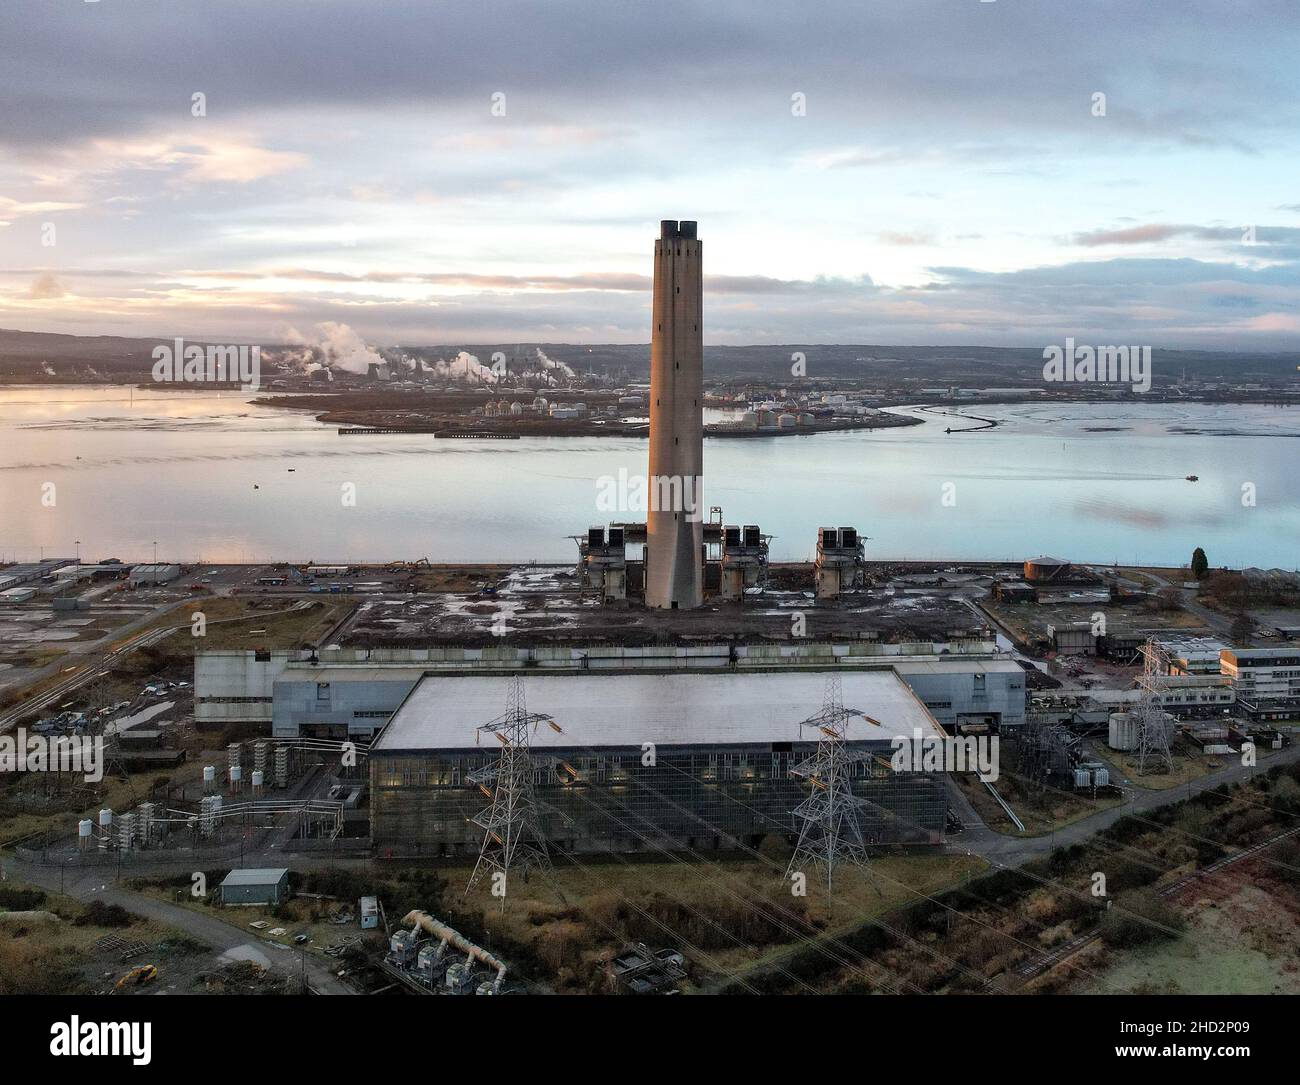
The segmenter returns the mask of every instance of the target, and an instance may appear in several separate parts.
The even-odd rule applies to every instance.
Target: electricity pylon
[[[808,779],[812,793],[796,807],[792,814],[801,822],[798,841],[785,875],[787,882],[795,872],[806,872],[807,868],[825,867],[827,891],[832,891],[834,869],[841,861],[866,866],[867,855],[858,812],[867,803],[852,794],[852,764],[869,759],[867,752],[850,750],[846,744],[848,721],[859,716],[876,726],[880,724],[857,709],[847,708],[842,703],[841,679],[837,673],[827,677],[822,710],[799,723],[801,737],[805,727],[818,729],[818,743],[815,755],[791,769],[791,774]]]
[[[530,742],[532,734],[543,721],[559,733],[560,729],[549,714],[527,712],[522,680],[517,676],[510,680],[506,714],[478,727],[477,731],[494,736],[501,745],[500,757],[493,764],[469,774],[468,781],[475,784],[491,799],[491,804],[472,820],[484,829],[484,836],[477,862],[466,889],[467,895],[485,875],[491,875],[493,893],[499,896],[503,908],[511,871],[519,872],[526,880],[530,869],[537,868],[549,874],[551,867],[544,834],[539,820],[534,784],[534,766]]]
[[[1137,707],[1139,729],[1138,736],[1137,775],[1146,775],[1149,767],[1163,766],[1165,773],[1173,773],[1168,717],[1162,702],[1162,695],[1168,688],[1167,678],[1169,662],[1168,654],[1159,646],[1154,636],[1148,639],[1144,648],[1144,669],[1139,681],[1141,694]]]

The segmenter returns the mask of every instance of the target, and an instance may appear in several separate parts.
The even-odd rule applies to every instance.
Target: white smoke
[[[326,321],[315,325],[312,333],[304,334],[290,327],[287,336],[288,341],[306,348],[303,355],[298,359],[299,363],[305,365],[311,362],[317,362],[327,368],[341,370],[361,375],[368,375],[370,365],[381,366],[385,360],[374,350],[366,345],[360,335],[348,325],[332,321]]]
[[[548,379],[548,383],[556,383],[555,372],[566,379],[573,379],[577,374],[565,363],[551,359],[538,347],[536,353],[544,374]],[[546,371],[555,371],[552,374]]]
[[[443,359],[439,359],[431,365],[425,366],[441,379],[469,383],[497,383],[498,377],[490,368],[482,365],[477,357],[465,351],[461,351],[449,362]]]

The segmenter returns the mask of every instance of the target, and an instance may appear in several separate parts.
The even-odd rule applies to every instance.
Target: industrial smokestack
[[[690,609],[703,603],[703,475],[702,248],[695,221],[661,220],[661,235],[655,246],[651,372],[649,462],[645,597],[649,607]]]

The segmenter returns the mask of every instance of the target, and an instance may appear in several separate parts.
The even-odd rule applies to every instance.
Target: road
[[[117,648],[101,656],[93,654],[99,645],[110,643],[147,625],[179,608],[197,605],[193,599],[183,599],[157,608],[139,619],[78,651],[78,655],[87,660],[47,689],[0,713],[0,735],[14,727],[20,718],[58,703],[96,675],[131,653],[157,643],[186,626],[176,626],[149,628],[137,633]],[[210,626],[276,617],[312,606],[312,600],[302,599],[282,610],[211,620]],[[46,678],[68,664],[70,656],[64,656],[41,672],[36,681]]]
[[[111,885],[111,868],[81,868],[70,866],[62,872],[52,866],[39,866],[13,861],[5,865],[24,881],[51,891],[60,892],[61,873],[64,894],[84,902],[96,899],[120,906],[133,914],[171,927],[211,947],[217,957],[226,954],[275,967],[280,971],[293,975],[304,969],[311,988],[322,994],[350,994],[355,993],[333,974],[339,964],[323,961],[313,953],[274,948],[220,919],[131,890]]]
[[[101,656],[92,656],[45,690],[22,701],[0,714],[0,735],[13,728],[19,719],[58,703],[67,695],[116,662],[135,651],[159,642],[174,632],[174,628],[157,628],[145,630],[130,637],[125,643]],[[154,621],[158,615],[152,613],[113,635],[114,639],[136,627]],[[65,655],[42,676],[47,677],[69,661]]]
[[[954,784],[950,791],[958,797],[954,804],[966,827],[960,837],[948,845],[948,850],[980,855],[996,865],[1014,867],[1063,847],[1078,843],[1127,816],[1144,813],[1227,783],[1235,783],[1267,770],[1274,765],[1287,764],[1300,760],[1300,742],[1269,756],[1258,766],[1251,767],[1235,764],[1208,774],[1186,786],[1157,790],[1129,786],[1124,789],[1129,797],[1129,802],[1103,810],[1044,835],[1035,837],[1013,837],[996,832],[985,825]]]

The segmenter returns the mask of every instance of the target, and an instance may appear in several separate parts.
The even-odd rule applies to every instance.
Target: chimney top
[[[691,220],[661,220],[661,239],[665,240],[674,239],[696,239],[697,233],[697,221]]]

